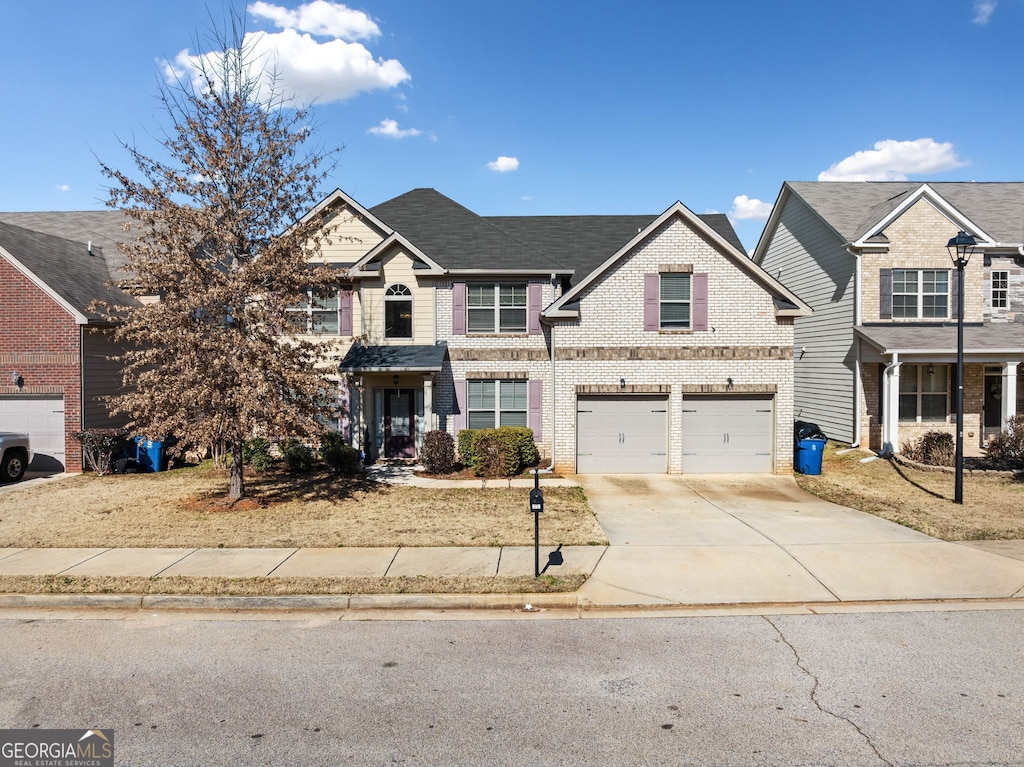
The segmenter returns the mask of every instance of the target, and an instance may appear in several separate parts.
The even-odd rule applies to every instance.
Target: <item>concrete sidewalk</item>
[[[670,476],[664,475],[578,476],[611,546],[541,547],[541,568],[548,575],[589,574],[589,581],[575,594],[494,595],[493,606],[528,601],[586,608],[766,604],[839,604],[847,602],[1024,599],[1024,541],[948,543],[867,514],[826,502],[799,490],[793,478],[758,475]],[[150,578],[220,576],[240,578],[451,576],[533,576],[533,547],[379,548],[281,549],[0,549],[0,575],[133,576]],[[430,481],[413,478],[411,470],[390,470],[389,482],[408,483]],[[228,598],[191,597],[191,606],[205,598],[210,606],[226,606]],[[465,605],[487,605],[486,595],[465,595]],[[401,595],[402,604],[430,601],[429,595]],[[458,604],[457,595],[450,595],[447,604]]]

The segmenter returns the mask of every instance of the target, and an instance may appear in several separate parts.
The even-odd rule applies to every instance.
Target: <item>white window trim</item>
[[[951,298],[950,294],[952,286],[951,271],[947,269],[917,268],[893,268],[892,273],[893,286],[892,293],[892,318],[898,320],[937,320],[950,318]],[[946,273],[946,292],[925,292],[924,287],[924,272],[941,273]],[[946,312],[942,315],[924,315],[924,298],[930,296],[944,296],[946,301]],[[900,292],[896,291],[897,273],[917,273],[917,293]],[[896,296],[915,296],[916,306],[916,314],[912,316],[898,316]]]
[[[494,428],[501,426],[501,417],[503,413],[523,413],[524,426],[529,426],[529,383],[524,379],[468,379],[467,384],[467,390],[466,401],[467,409],[466,428],[475,428],[471,426],[473,413],[494,413]],[[521,409],[501,409],[501,390],[502,386],[519,384],[525,387],[526,405]],[[471,406],[472,398],[471,391],[474,384],[484,384],[487,383],[494,383],[494,408],[475,408]]]
[[[310,335],[340,336],[341,331],[341,288],[332,286],[329,290],[322,291],[314,288],[307,288],[303,291],[305,295],[302,305],[289,307],[286,311],[297,315],[304,314],[306,319],[305,334]],[[313,295],[318,292],[323,292],[333,296],[337,303],[333,310],[336,316],[337,330],[332,332],[314,327],[314,317],[318,314],[329,314],[331,309],[315,308]]]
[[[658,317],[660,330],[691,330],[693,326],[693,281],[690,273],[659,273]],[[663,299],[661,291],[662,284],[666,277],[673,279],[685,279],[689,284],[690,300]],[[685,305],[688,309],[688,318],[685,325],[665,325],[662,308],[667,304],[674,305]]]
[[[388,287],[385,292],[384,300],[385,304],[384,315],[384,331],[385,339],[390,340],[407,340],[411,341],[415,335],[415,321],[413,293],[409,287],[401,283],[397,283]],[[389,335],[387,323],[387,306],[389,302],[397,302],[400,301],[408,301],[410,312],[410,322],[409,335],[405,336]],[[406,291],[405,293],[397,293],[399,289]]]
[[[900,423],[933,424],[950,423],[950,405],[951,369],[949,365],[943,364],[933,365],[936,371],[943,367],[946,371],[946,385],[945,392],[923,392],[923,378],[927,373],[928,364],[911,363],[901,365],[900,380],[901,384],[906,379],[911,368],[916,368],[915,388],[913,392],[907,391],[898,391],[897,405],[901,403],[903,397],[913,395],[915,396],[915,414],[913,418],[904,418],[902,413],[898,413],[898,419]],[[936,397],[943,395],[945,399],[944,416],[941,420],[922,420],[923,397]]]
[[[529,287],[527,282],[511,282],[483,283],[468,283],[466,298],[466,329],[467,335],[524,335],[528,333],[529,325]],[[501,329],[501,308],[512,309],[522,309],[524,314],[524,323],[521,329],[507,330]],[[522,288],[524,295],[524,302],[522,306],[511,306],[501,307],[501,287]],[[470,295],[473,288],[492,287],[494,303],[490,306],[476,307],[470,305]],[[470,322],[471,311],[482,314],[486,309],[493,314],[493,323],[489,330],[473,329]]]
[[[1008,309],[1009,273],[1007,270],[993,270],[991,273],[991,280],[990,301],[992,309]],[[999,278],[1001,285],[997,288],[997,275],[1002,276]],[[997,304],[997,294],[1001,302]]]

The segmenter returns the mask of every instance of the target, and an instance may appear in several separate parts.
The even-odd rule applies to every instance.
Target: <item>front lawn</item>
[[[929,535],[949,541],[1024,538],[1024,481],[1000,475],[964,472],[964,505],[954,504],[954,475],[950,473],[919,470],[882,458],[861,462],[874,454],[860,450],[838,454],[836,444],[829,442],[824,453],[822,474],[818,476],[797,475],[797,483],[805,490],[824,499],[870,513],[921,531]]]
[[[226,486],[225,474],[206,465],[156,474],[86,475],[0,495],[0,547],[188,547],[192,548],[386,546],[532,546],[534,520],[528,506],[529,490],[503,488],[429,489],[393,486],[317,473],[301,476],[270,472],[246,478],[248,498],[231,507],[218,501]],[[540,539],[545,546],[603,544],[608,543],[580,488],[546,488]]]

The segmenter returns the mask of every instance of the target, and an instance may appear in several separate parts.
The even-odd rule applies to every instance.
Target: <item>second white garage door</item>
[[[773,397],[685,396],[683,400],[682,425],[683,442],[682,457],[684,473],[769,473],[773,471],[773,450],[774,418]]]
[[[664,473],[668,471],[667,448],[668,398],[660,395],[616,395],[612,396],[582,395],[577,398],[577,474],[606,473]]]
[[[9,431],[29,434],[35,458],[30,466],[30,470],[47,471],[63,471],[66,459],[64,402],[62,397],[37,397],[12,395],[14,396],[0,396],[0,431]]]

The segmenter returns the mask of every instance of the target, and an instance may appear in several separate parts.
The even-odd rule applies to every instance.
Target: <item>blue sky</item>
[[[590,1],[374,0],[348,6],[323,0],[264,0],[235,6],[244,10],[248,29],[277,50],[287,90],[315,103],[320,140],[345,147],[324,192],[339,186],[368,207],[416,187],[433,187],[482,215],[660,213],[678,199],[697,213],[728,212],[747,249],[753,248],[783,180],[878,179],[1024,181],[1024,67],[1019,52],[1024,26],[1024,0],[764,0]],[[225,16],[219,0],[42,0],[33,4],[3,0],[0,70],[7,73],[0,124],[0,210],[73,210],[102,208],[106,195],[98,161],[130,169],[120,138],[155,153],[164,118],[156,98],[163,66],[184,67],[213,16]]]

